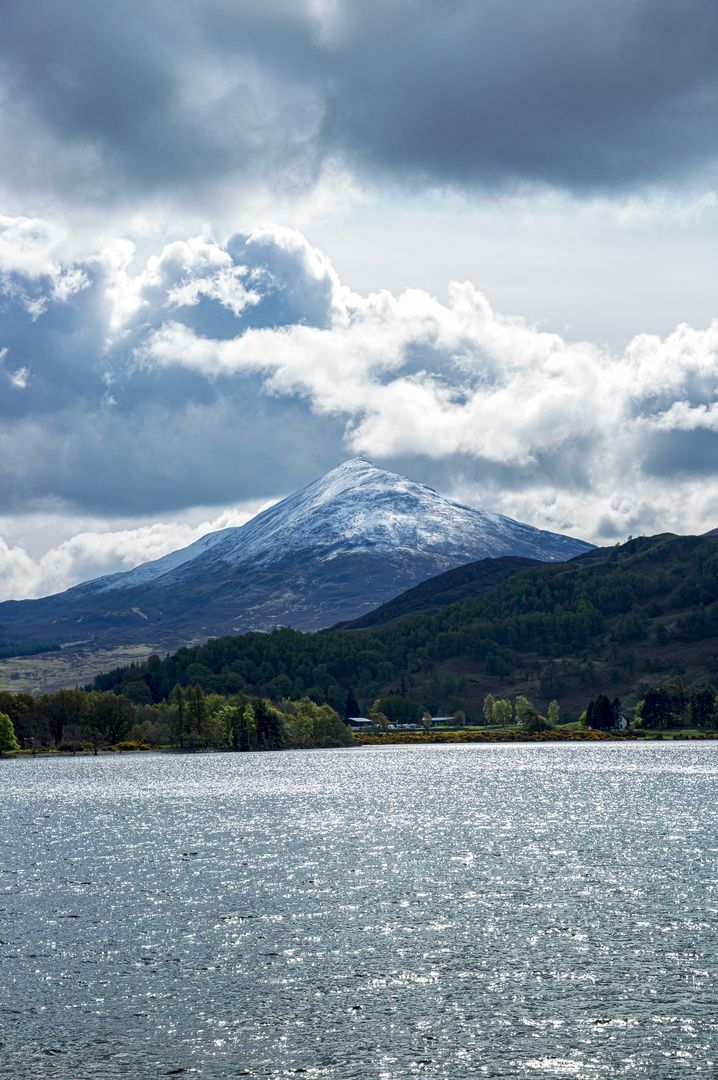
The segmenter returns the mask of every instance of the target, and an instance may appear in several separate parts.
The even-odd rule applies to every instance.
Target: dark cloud
[[[262,16],[247,5],[241,26],[233,18],[230,51],[219,36],[217,20],[231,4],[178,5],[160,0],[128,0],[108,6],[77,0],[62,5],[33,0],[27,5],[5,5],[1,51],[5,82],[12,104],[6,122],[18,152],[7,160],[19,183],[32,171],[35,184],[42,187],[42,170],[51,172],[54,187],[63,182],[66,195],[105,202],[146,192],[170,192],[236,173],[265,180],[279,160],[303,171],[311,159],[306,140],[316,126],[316,112],[311,87],[288,82],[280,68],[284,39],[300,28],[307,37],[310,28],[288,13],[279,21],[268,6]],[[40,148],[33,154],[33,138]]]
[[[709,0],[575,0],[412,0],[339,3],[321,24],[304,2],[209,0],[182,6],[163,0],[125,0],[117,5],[75,0],[60,4],[31,0],[4,6],[0,52],[5,92],[3,145],[7,183],[73,199],[120,199],[146,193],[192,190],[230,176],[242,183],[301,189],[313,184],[323,160],[341,155],[363,174],[421,183],[472,186],[545,183],[580,191],[624,188],[631,185],[683,178],[715,162],[718,130],[718,7]]]
[[[55,296],[61,271],[33,276],[15,271],[0,279],[0,503],[6,513],[24,511],[53,498],[74,511],[104,514],[156,515],[195,505],[216,505],[289,493],[343,460],[344,421],[335,417],[318,422],[307,401],[267,395],[260,374],[210,379],[185,367],[160,368],[139,363],[135,352],[149,333],[169,319],[220,341],[243,333],[250,326],[325,323],[332,291],[319,266],[307,271],[301,254],[310,250],[296,234],[282,233],[283,244],[260,233],[255,245],[245,236],[233,239],[234,261],[221,248],[205,243],[169,245],[151,273],[135,278],[136,308],[113,335],[108,289],[117,279],[95,261],[65,271],[81,275],[81,286],[69,296]],[[250,305],[233,313],[231,304],[241,302],[243,283],[256,291]],[[209,290],[192,303],[196,284]],[[189,286],[188,303],[175,292]]]
[[[454,490],[465,491],[480,491],[487,507],[489,502],[499,505],[510,492],[523,492],[547,486],[578,494],[591,488],[589,468],[597,439],[593,433],[584,437],[575,437],[557,451],[537,453],[529,462],[517,467],[516,463],[498,462],[461,453],[442,458],[433,458],[421,453],[414,455],[396,455],[386,459],[386,467],[443,492]]]
[[[508,0],[504,2],[388,5],[356,8],[355,37],[343,45],[343,74],[332,86],[327,124],[333,138],[361,162],[429,180],[467,184],[536,181],[582,189],[619,186],[649,179],[669,179],[714,157],[716,149],[718,9],[710,3],[583,2]]]
[[[8,275],[0,292],[0,348],[7,350],[2,367],[9,374],[25,368],[29,371],[25,388],[0,393],[0,418],[15,419],[28,415],[39,417],[66,407],[81,409],[102,395],[105,389],[102,379],[102,370],[94,364],[106,329],[106,321],[93,286],[98,277],[91,269],[88,287],[77,293],[70,303],[52,299],[52,288],[46,276],[34,281],[17,274]]]
[[[0,499],[7,512],[26,510],[53,496],[72,510],[115,517],[122,514],[159,516],[197,505],[230,505],[243,500],[287,493],[328,470],[344,457],[341,445],[343,424],[324,424],[319,440],[316,422],[301,402],[282,402],[255,396],[246,384],[211,405],[185,402],[181,407],[163,408],[156,401],[132,410],[101,409],[76,417],[66,413],[56,416],[50,424],[24,424],[15,430],[24,452],[17,455],[11,475],[5,473],[0,485]]]
[[[646,440],[645,451],[642,467],[648,475],[664,478],[670,482],[686,475],[700,477],[714,477],[718,471],[718,432],[703,428],[690,431],[675,430],[655,433]]]
[[[185,400],[181,404],[165,405],[152,396],[141,406],[120,408],[97,405],[93,411],[65,410],[43,420],[25,419],[14,424],[2,441],[3,470],[0,479],[0,501],[5,513],[29,511],[53,499],[72,511],[117,517],[125,514],[158,516],[198,505],[230,505],[247,499],[286,494],[335,466],[346,456],[342,446],[343,424],[335,420],[323,423],[320,430],[308,407],[299,401],[285,402],[254,393],[252,386],[242,382],[210,404]]]

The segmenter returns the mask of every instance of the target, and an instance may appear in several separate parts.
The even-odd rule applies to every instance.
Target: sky
[[[44,595],[163,555],[216,528],[236,525],[357,453],[468,504],[601,544],[656,532],[701,533],[718,524],[718,6],[703,0],[295,0],[117,0],[112,5],[80,0],[3,4],[0,68],[0,600]]]

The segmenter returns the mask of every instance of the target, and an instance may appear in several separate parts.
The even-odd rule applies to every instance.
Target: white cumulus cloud
[[[28,551],[22,542],[11,544],[0,536],[0,600],[31,598],[52,594],[94,577],[130,569],[187,546],[210,532],[243,525],[261,510],[271,505],[271,501],[223,509],[211,518],[195,524],[180,520],[152,522],[114,530],[98,522],[93,529],[84,528],[39,554]],[[65,531],[72,526],[70,521],[57,522],[47,518],[41,522],[28,523],[29,529],[36,532],[41,528],[48,532],[59,526]]]
[[[506,508],[515,488],[550,489],[551,483],[531,483],[532,470],[552,468],[554,490],[567,485],[574,499],[574,512],[560,515],[572,531],[595,536],[636,516],[638,506],[646,523],[658,516],[647,512],[646,502],[662,507],[665,522],[681,530],[711,526],[714,509],[713,469],[696,491],[684,473],[694,471],[695,455],[688,444],[676,445],[670,501],[659,490],[670,463],[655,440],[664,435],[718,429],[718,321],[702,331],[683,325],[667,336],[639,335],[621,352],[587,342],[571,343],[518,317],[499,314],[471,283],[452,283],[446,305],[421,290],[358,296],[333,279],[329,322],[324,326],[251,327],[231,338],[215,339],[169,317],[149,333],[137,350],[146,364],[192,370],[210,380],[260,374],[267,394],[308,399],[315,414],[340,416],[346,423],[346,443],[351,450],[388,460],[422,455],[433,459],[466,458],[511,470],[503,497],[494,484],[493,497]],[[660,467],[645,462],[652,452],[662,457]],[[550,515],[544,522],[556,528],[560,524]]]
[[[601,542],[647,531],[701,532],[718,524],[718,321],[700,329],[681,324],[665,336],[641,333],[620,349],[546,332],[526,318],[500,313],[471,281],[452,283],[445,303],[423,289],[359,294],[343,284],[328,258],[295,230],[268,225],[219,241],[207,235],[170,242],[140,263],[126,238],[71,264],[54,258],[52,229],[23,223],[6,231],[18,250],[5,258],[21,268],[3,293],[6,310],[0,354],[7,389],[0,396],[0,497],[25,513],[43,499],[58,498],[70,513],[96,513],[168,521],[187,507],[231,505],[249,498],[269,498],[299,487],[351,454],[360,453],[468,502],[538,525]],[[84,527],[26,561],[20,541],[5,543],[6,580],[15,595],[33,595],[153,558],[191,540],[190,532],[145,524],[129,530]],[[88,281],[87,288],[58,294],[53,267]],[[33,322],[17,289],[35,297],[42,309]]]

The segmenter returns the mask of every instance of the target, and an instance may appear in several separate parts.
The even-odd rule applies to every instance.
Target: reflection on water
[[[428,746],[242,755],[153,756],[0,762],[3,850],[0,880],[0,1077],[149,1079],[169,1075],[213,1078],[306,1076],[331,1078],[478,1077],[645,1077],[655,1080],[718,1075],[716,808],[717,744],[546,746]]]

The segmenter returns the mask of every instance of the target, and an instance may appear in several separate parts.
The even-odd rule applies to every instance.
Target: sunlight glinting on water
[[[478,1077],[643,1077],[657,1080],[718,1075],[716,808],[717,749],[714,744],[430,746],[256,754],[163,755],[0,762],[3,850],[0,884],[0,1075],[14,1080],[198,1075],[209,1078],[309,1076],[333,1078]]]

